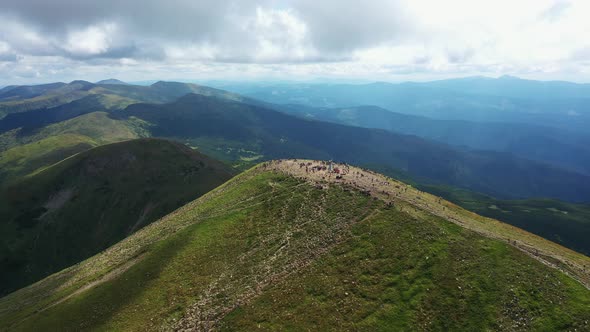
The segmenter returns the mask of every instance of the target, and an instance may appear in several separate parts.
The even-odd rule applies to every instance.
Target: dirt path
[[[241,264],[246,261],[252,261],[253,257],[261,256],[265,258],[256,263],[251,269],[254,273],[236,276],[230,265],[219,277],[212,280],[205,291],[195,303],[189,307],[184,316],[171,329],[177,331],[206,331],[215,330],[219,322],[229,313],[239,306],[247,304],[261,294],[266,288],[283,280],[307,267],[320,257],[351,237],[350,230],[354,224],[373,217],[382,211],[375,208],[375,204],[367,204],[359,214],[354,218],[345,217],[332,219],[332,222],[319,222],[320,228],[301,237],[306,240],[299,243],[291,241],[293,234],[305,229],[304,225],[310,222],[305,213],[296,213],[299,217],[291,220],[287,213],[278,213],[277,220],[283,220],[279,224],[288,225],[286,229],[268,234],[264,241],[271,243],[281,243],[276,250],[266,251],[269,246],[260,246],[245,252],[238,257],[236,264]],[[298,210],[303,211],[311,207],[320,215],[319,220],[326,216],[322,208],[325,203],[325,198],[313,202],[308,195],[301,204]],[[268,199],[290,200],[293,195],[293,191],[289,191],[284,195],[271,195]],[[303,183],[294,187],[300,187]]]
[[[78,289],[72,293],[52,303],[38,312],[44,311],[53,307],[75,296],[84,292],[101,284],[114,279],[126,271],[144,258],[145,254],[143,254],[135,258],[116,268],[100,278],[89,283]]]

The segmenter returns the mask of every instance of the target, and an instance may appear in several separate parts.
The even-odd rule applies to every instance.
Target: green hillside
[[[549,199],[504,200],[496,199],[492,197],[455,188],[440,186],[418,185],[418,187],[430,193],[440,196],[469,210],[484,216],[497,219],[528,231],[587,255],[590,255],[590,208],[589,204],[575,204]]]
[[[21,178],[60,161],[72,155],[100,145],[148,136],[145,128],[146,124],[141,120],[133,118],[122,121],[109,118],[108,114],[104,112],[94,112],[71,119],[32,130],[21,128],[16,129],[0,134],[0,187],[18,182]]]
[[[106,112],[92,112],[92,113],[81,115],[71,119],[48,125],[33,130],[20,128],[11,130],[0,135],[0,152],[4,151],[17,146],[39,141],[54,136],[69,134],[85,136],[100,144],[106,144],[146,136],[145,125],[133,119],[130,121],[121,121],[110,118]]]
[[[129,85],[117,83],[92,83],[78,80],[68,84],[60,83],[32,86],[18,86],[10,87],[5,91],[0,89],[0,119],[11,114],[29,112],[27,111],[49,109],[90,97],[98,96],[102,98],[101,104],[107,109],[118,109],[123,108],[133,103],[141,102],[158,103],[171,102],[180,97],[190,93],[212,96],[235,100],[246,100],[241,96],[225,91],[189,83],[169,82],[160,81],[148,86]]]
[[[0,191],[0,294],[17,289],[91,256],[124,238],[135,231],[216,187],[229,179],[231,175],[226,166],[180,144],[164,140],[142,139],[101,146],[75,155],[41,171],[16,184]]]
[[[90,137],[74,134],[64,134],[62,135],[51,136],[32,143],[18,146],[3,152],[0,155],[0,188],[8,184],[15,183],[23,177],[43,168],[53,164],[65,158],[93,147],[97,145]]]
[[[0,328],[16,331],[61,330],[115,330],[138,331],[182,329],[195,330],[496,330],[587,330],[590,313],[590,277],[584,269],[590,262],[589,258],[511,226],[467,212],[452,204],[380,175],[351,167],[342,180],[322,171],[305,170],[307,161],[284,161],[264,164],[242,174],[213,191],[143,229],[100,254],[0,300]]]

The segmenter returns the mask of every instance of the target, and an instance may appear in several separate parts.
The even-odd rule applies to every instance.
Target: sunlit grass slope
[[[90,148],[110,143],[133,139],[148,135],[144,131],[146,124],[137,119],[129,119],[125,121],[111,119],[106,112],[95,112],[80,116],[69,120],[53,124],[35,130],[15,129],[0,135],[0,185],[7,183],[13,183],[30,174],[58,162],[67,157]]]

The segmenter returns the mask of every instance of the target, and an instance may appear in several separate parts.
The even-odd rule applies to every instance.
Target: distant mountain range
[[[491,122],[487,123],[458,120],[437,120],[424,117],[393,112],[374,106],[363,106],[343,108],[316,108],[297,105],[281,105],[278,109],[290,114],[306,118],[368,128],[379,128],[402,134],[415,135],[420,137],[474,150],[488,150],[511,153],[515,155],[565,168],[590,175],[590,133],[579,133],[547,126],[513,123]]]
[[[265,107],[202,95],[190,94],[170,104],[135,104],[113,114],[123,119],[138,118],[151,124],[150,131],[154,136],[179,139],[200,147],[214,156],[230,161],[248,158],[249,154],[265,159],[270,159],[299,156],[309,158],[341,160],[362,165],[383,165],[403,172],[415,178],[452,185],[507,198],[540,197],[550,197],[573,201],[590,201],[590,177],[534,162],[508,154],[461,150],[413,136],[395,134],[387,131],[352,127],[294,118]],[[240,153],[241,149],[249,153]]]
[[[64,84],[20,89],[24,91],[35,91],[35,97],[9,101],[10,106],[27,105],[51,95],[61,101],[60,105],[25,111],[13,108],[0,122],[0,187],[16,183],[73,154],[108,143],[143,137],[160,137],[176,140],[243,170],[263,160],[296,157],[339,160],[365,166],[415,183],[465,206],[476,208],[479,213],[507,220],[571,247],[590,251],[579,239],[578,234],[585,234],[586,209],[575,207],[565,207],[566,214],[535,208],[535,203],[519,203],[518,211],[535,210],[540,214],[519,213],[517,218],[500,218],[492,207],[497,203],[476,195],[461,195],[458,201],[449,186],[486,194],[493,199],[555,198],[572,202],[590,202],[590,179],[588,175],[588,149],[581,132],[514,122],[498,123],[431,119],[426,117],[396,113],[374,106],[366,106],[329,109],[298,105],[272,104],[225,91],[193,84],[170,82],[157,82],[150,86],[97,84],[81,81]],[[546,209],[553,209],[566,203],[546,201]],[[556,227],[563,221],[577,226],[568,229]],[[540,227],[537,221],[545,218],[552,227]],[[474,200],[490,203],[486,205],[470,204]]]
[[[466,93],[486,95],[511,97],[521,99],[551,100],[556,99],[586,99],[590,98],[590,84],[584,84],[562,81],[539,81],[522,79],[514,76],[505,75],[496,79],[482,76],[442,80],[423,83],[415,83],[413,84],[424,86],[441,88],[462,93]]]
[[[422,116],[443,120],[461,120],[479,122],[503,122],[533,124],[587,133],[590,126],[590,85],[561,82],[544,82],[523,80],[510,77],[495,79],[476,77],[470,78],[422,83],[402,83],[398,84],[386,83],[358,84],[306,84],[224,85],[225,89],[257,99],[276,104],[297,104],[314,107],[337,108],[372,105],[399,113]]]

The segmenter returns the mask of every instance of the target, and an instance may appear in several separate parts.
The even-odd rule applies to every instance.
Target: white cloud
[[[82,30],[73,31],[68,34],[66,43],[64,49],[69,53],[80,56],[90,56],[103,54],[108,51],[111,46],[112,41],[112,37],[117,31],[116,25],[112,23],[90,26]]]
[[[373,0],[258,0],[245,2],[228,0],[168,0],[80,2],[72,0],[4,0],[0,6],[3,28],[0,32],[0,58],[19,60],[10,66],[1,66],[0,75],[7,83],[34,69],[40,79],[52,80],[60,78],[90,78],[108,71],[111,76],[136,79],[161,78],[229,78],[242,77],[311,78],[320,76],[390,80],[434,78],[480,74],[495,75],[509,74],[537,78],[590,81],[590,42],[586,37],[590,32],[590,0],[506,0],[484,1],[462,0]]]

